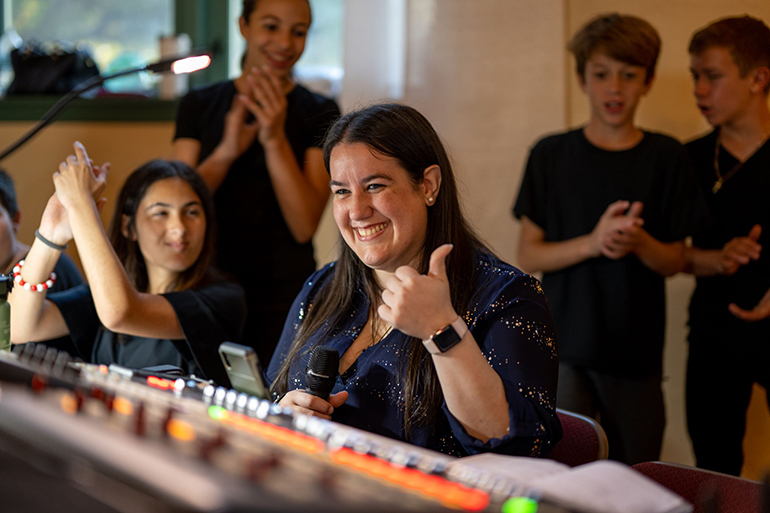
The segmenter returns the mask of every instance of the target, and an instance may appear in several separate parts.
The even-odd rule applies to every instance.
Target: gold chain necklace
[[[743,165],[746,162],[770,139],[770,134],[764,138],[748,156],[744,161],[739,161],[724,175],[721,174],[719,164],[719,158],[721,143],[721,129],[717,136],[714,154],[714,166],[716,177],[716,179],[712,188],[712,193],[715,194],[720,190],[724,183],[736,173]]]

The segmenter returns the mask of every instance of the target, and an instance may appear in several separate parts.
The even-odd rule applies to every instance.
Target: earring
[[[427,199],[429,205],[432,205],[434,201],[434,198],[433,197],[429,197],[428,200]]]

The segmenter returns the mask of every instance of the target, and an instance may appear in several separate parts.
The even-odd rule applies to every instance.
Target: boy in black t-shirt
[[[659,458],[665,419],[661,383],[662,353],[665,323],[664,278],[684,268],[684,238],[690,234],[702,210],[685,151],[676,139],[642,130],[633,125],[637,103],[650,89],[661,42],[656,32],[645,20],[611,13],[594,19],[574,36],[569,48],[576,56],[579,81],[591,104],[591,118],[583,128],[544,138],[532,149],[514,213],[522,221],[518,261],[530,272],[543,271],[543,284],[554,316],[559,342],[560,374],[556,406],[599,418],[609,438],[610,457],[630,464]]]
[[[770,256],[761,250],[770,222],[770,141],[770,112],[767,101],[770,84],[770,30],[762,21],[745,16],[717,21],[693,35],[689,48],[696,101],[703,115],[714,128],[711,133],[687,144],[697,176],[708,198],[713,225],[693,238],[693,246],[686,251],[687,270],[697,275],[697,285],[690,304],[690,324],[687,382],[687,410],[688,428],[699,467],[739,476],[743,462],[742,443],[745,430],[746,414],[754,382],[766,387],[770,382],[770,306]]]

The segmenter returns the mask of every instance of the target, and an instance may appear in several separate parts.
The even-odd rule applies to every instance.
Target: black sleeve
[[[662,186],[663,190],[667,191],[664,197],[665,210],[662,216],[662,233],[657,238],[663,242],[672,242],[682,240],[701,231],[710,224],[710,219],[706,200],[697,179],[689,155],[684,147],[678,143],[671,159],[672,164],[666,175],[668,183]]]
[[[197,125],[197,120],[201,111],[196,91],[192,91],[183,97],[179,104],[176,116],[176,128],[174,140],[181,138],[188,138],[201,140],[201,136],[198,132]]]
[[[83,284],[63,291],[47,294],[47,299],[51,301],[57,306],[63,317],[70,333],[70,337],[80,357],[90,362],[97,333],[100,323],[88,284]]]
[[[225,371],[218,354],[218,346],[225,341],[238,342],[246,319],[246,303],[243,289],[235,283],[224,281],[196,289],[170,293],[163,295],[173,307],[193,357],[206,376],[218,383],[229,383]]]
[[[64,253],[62,253],[54,269],[56,276],[56,280],[53,286],[48,291],[49,295],[81,285],[84,281],[78,268],[72,260]],[[80,349],[74,345],[71,336],[64,336],[55,339],[51,339],[44,342],[47,347],[56,349],[60,351],[64,351],[73,356],[86,360],[90,358],[90,354],[82,354]]]
[[[519,220],[524,215],[542,229],[546,231],[547,193],[547,164],[545,156],[547,152],[543,147],[542,141],[531,150],[518,196],[513,211],[514,216]]]
[[[476,319],[470,319],[469,328],[489,364],[501,379],[509,407],[509,433],[501,438],[493,438],[483,442],[470,435],[449,410],[444,401],[443,408],[455,436],[469,454],[492,452],[513,455],[544,456],[562,437],[561,424],[555,412],[558,363],[555,328],[541,285],[534,277],[509,270],[498,270],[490,283],[485,286],[489,289],[476,304],[481,313]]]
[[[334,100],[323,98],[314,113],[308,117],[306,126],[310,135],[310,143],[311,147],[322,148],[325,137],[328,130],[340,116],[340,109]]]

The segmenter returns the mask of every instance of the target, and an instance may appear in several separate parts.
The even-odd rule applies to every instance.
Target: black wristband
[[[35,233],[35,237],[42,242],[48,246],[54,249],[59,251],[63,251],[67,248],[67,244],[63,245],[59,245],[47,239],[40,234],[39,230],[36,229]]]

